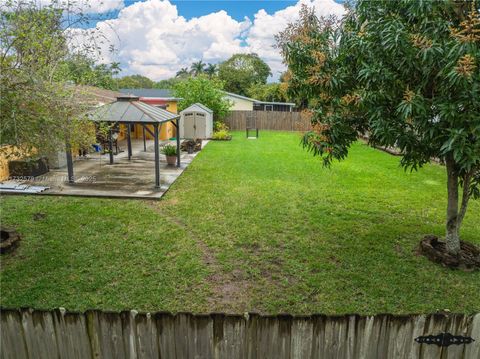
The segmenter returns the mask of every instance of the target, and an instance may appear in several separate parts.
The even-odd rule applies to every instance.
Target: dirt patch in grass
[[[211,286],[211,295],[209,298],[208,303],[214,311],[242,312],[248,310],[249,297],[249,293],[251,289],[250,283],[245,278],[243,271],[236,269],[229,273],[221,272],[221,271],[217,263],[213,263],[211,266],[213,273],[208,278],[209,283]]]
[[[46,218],[46,214],[41,212],[37,212],[33,214],[33,220],[38,221],[42,220]]]
[[[195,243],[197,247],[202,253],[202,258],[204,263],[211,273],[207,278],[208,284],[211,294],[208,299],[208,307],[212,311],[225,312],[223,311],[234,312],[239,312],[248,310],[250,284],[246,277],[245,273],[240,269],[235,269],[230,272],[226,272],[218,262],[213,249],[208,246],[200,237],[178,218],[166,215],[165,213],[160,213],[166,220],[180,227],[188,233]],[[160,207],[153,207],[158,210]]]

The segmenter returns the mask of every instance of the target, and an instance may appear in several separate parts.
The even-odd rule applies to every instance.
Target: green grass
[[[29,306],[38,308],[65,307],[74,311],[92,308],[209,312],[214,311],[242,312],[246,311],[306,313],[426,313],[442,309],[470,313],[480,311],[480,272],[468,273],[445,269],[416,254],[414,249],[424,234],[443,235],[446,198],[445,171],[440,165],[430,165],[418,172],[408,173],[399,167],[399,159],[360,143],[354,145],[347,160],[333,165],[331,169],[322,168],[320,161],[302,150],[298,134],[261,131],[259,140],[246,140],[243,133],[235,133],[232,142],[211,142],[198,156],[161,201],[81,199],[70,197],[2,197],[1,218],[3,224],[17,227],[24,239],[16,253],[2,256],[1,281],[1,305],[7,307]],[[480,245],[480,203],[472,201],[463,225],[462,238]],[[46,214],[45,219],[33,220],[34,213]]]

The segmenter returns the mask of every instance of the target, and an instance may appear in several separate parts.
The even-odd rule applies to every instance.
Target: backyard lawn
[[[448,309],[454,312],[478,312],[480,308],[480,272],[468,273],[445,269],[416,254],[416,245],[424,234],[443,235],[446,200],[445,170],[437,165],[431,165],[416,173],[405,172],[399,166],[399,158],[357,143],[346,161],[334,164],[331,169],[322,168],[320,160],[312,157],[301,148],[299,134],[261,131],[259,140],[245,140],[243,132],[235,133],[232,142],[210,142],[173,186],[161,201],[121,200],[64,197],[2,196],[1,201],[1,224],[17,227],[24,237],[15,254],[1,256],[1,306],[47,308],[63,306],[71,310],[100,309],[154,311],[233,312],[256,311],[266,313],[417,313]],[[463,225],[463,239],[480,245],[480,202],[472,201]]]

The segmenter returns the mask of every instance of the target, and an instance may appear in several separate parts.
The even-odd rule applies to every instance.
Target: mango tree
[[[368,1],[360,0],[347,13],[343,19],[318,19],[312,10],[304,8],[298,21],[289,25],[276,39],[288,68],[289,88],[292,94],[308,99],[311,111],[313,130],[304,135],[303,144],[328,165],[335,159],[342,159],[347,156],[349,146],[361,135],[366,135],[370,144],[379,146],[396,147],[402,155],[401,166],[414,171],[435,159],[445,163],[448,193],[446,223],[446,250],[449,255],[458,256],[461,250],[459,231],[468,206],[469,199],[480,197],[480,1]]]

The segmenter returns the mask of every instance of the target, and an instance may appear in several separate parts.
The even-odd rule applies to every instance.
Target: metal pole
[[[154,137],[155,157],[155,188],[160,188],[160,169],[159,148],[159,132],[158,123],[157,123],[153,125],[154,127]]]
[[[113,146],[112,132],[112,128],[110,128],[109,131],[109,154],[110,164],[112,164],[114,163]]]
[[[181,152],[180,145],[180,118],[178,118],[177,121],[176,137],[177,155],[177,167],[180,167],[181,163],[180,156],[180,150]]]
[[[66,153],[67,167],[68,179],[68,183],[73,184],[74,182],[73,163],[72,155],[71,150],[71,146],[68,140],[66,142]]]
[[[127,133],[127,138],[128,156],[128,160],[131,160],[132,154],[131,134],[131,124],[127,124],[128,128]]]
[[[142,126],[143,132],[143,136],[144,152],[146,152],[147,151],[146,146],[146,132],[145,125]]]

